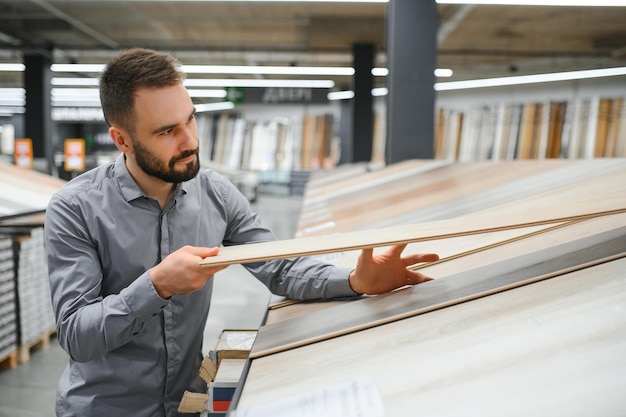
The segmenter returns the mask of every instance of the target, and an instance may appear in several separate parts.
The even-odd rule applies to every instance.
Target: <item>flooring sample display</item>
[[[310,200],[305,200],[296,236],[301,237],[357,230],[387,227],[403,224],[440,220],[468,214],[514,201],[519,201],[542,192],[556,191],[565,186],[605,174],[626,169],[625,159],[581,160],[570,161],[559,159],[543,161],[529,160],[519,161],[448,163],[411,176],[400,176],[380,184],[363,183],[359,189],[347,188],[343,194],[336,193]]]
[[[23,212],[28,212],[45,209],[52,194],[64,185],[65,181],[31,170],[0,162],[0,215],[11,215]]]
[[[626,226],[617,228],[538,250],[532,250],[497,262],[486,253],[481,255],[491,259],[492,263],[402,290],[364,299],[299,318],[284,321],[261,328],[250,354],[250,358],[257,358],[324,340],[456,304],[548,278],[623,255],[626,251]]]
[[[253,360],[237,408],[244,409],[327,387],[344,381],[366,377],[374,378],[380,391],[386,416],[403,417],[415,416],[444,417],[475,415],[485,417],[505,417],[539,415],[548,417],[601,415],[620,416],[626,407],[626,375],[624,368],[626,353],[626,318],[624,301],[626,294],[626,258],[618,260],[428,313],[318,343]]]
[[[272,305],[252,347],[247,377],[235,404],[238,411],[365,377],[372,377],[379,387],[386,415],[400,417],[419,415],[438,416],[556,416],[619,415],[625,408],[626,377],[622,365],[626,356],[626,318],[624,314],[626,282],[626,159],[557,161],[518,161],[514,164],[476,164],[466,178],[455,176],[467,168],[456,165],[431,167],[414,178],[422,184],[417,187],[410,176],[405,179],[405,196],[401,199],[402,181],[379,182],[378,186],[345,192],[337,182],[326,200],[323,192],[316,195],[314,204],[303,206],[310,216],[307,225],[314,225],[314,217],[338,226],[317,230],[289,242],[290,251],[305,240],[326,249],[305,252],[340,266],[354,265],[359,249],[328,251],[348,243],[374,243],[377,251],[384,249],[383,239],[412,238],[404,253],[442,252],[442,261],[413,266],[436,280],[377,296],[301,304],[288,300]],[[538,142],[529,147],[529,153],[545,145],[546,133],[542,131]],[[342,211],[362,214],[360,223],[339,215]],[[429,185],[439,184],[423,194],[415,191]],[[514,171],[516,166],[528,169],[522,174]],[[481,181],[480,172],[492,176]]]

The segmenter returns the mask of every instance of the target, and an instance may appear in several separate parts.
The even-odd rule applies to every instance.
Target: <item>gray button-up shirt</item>
[[[45,226],[50,282],[60,344],[70,357],[69,364],[59,380],[56,409],[58,416],[131,416],[136,417],[177,416],[177,408],[185,389],[198,392],[204,390],[199,375],[203,334],[211,299],[212,281],[194,293],[162,299],[151,284],[147,271],[172,252],[186,245],[209,247],[275,240],[274,234],[262,226],[246,200],[228,180],[211,170],[203,170],[193,179],[178,185],[165,209],[161,209],[157,201],[145,195],[131,177],[121,154],[117,160],[88,172],[72,180],[51,198],[47,211]],[[307,258],[280,260],[245,265],[248,269],[274,293],[300,299],[354,295],[348,283],[349,270],[326,265]]]

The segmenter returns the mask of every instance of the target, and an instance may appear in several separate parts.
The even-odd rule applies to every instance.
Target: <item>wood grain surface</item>
[[[468,302],[314,344],[253,360],[237,406],[242,409],[296,395],[362,377],[375,377],[385,408],[385,415],[399,417],[422,415],[433,417],[478,415],[484,417],[518,417],[536,415],[549,417],[620,416],[626,408],[626,361],[626,275],[626,258],[617,260]]]
[[[541,192],[518,201],[513,201],[484,209],[468,215],[460,216],[445,220],[375,229],[371,229],[279,241],[227,247],[221,249],[219,254],[213,257],[203,259],[200,264],[205,266],[255,262],[265,260],[337,252],[372,247],[377,247],[475,234],[589,218],[600,215],[620,213],[626,211],[626,167],[552,190]]]
[[[436,253],[440,255],[440,261],[426,265],[422,264],[411,267],[411,269],[423,269],[427,267],[426,271],[432,278],[441,275],[439,271],[431,272],[430,268],[443,263],[447,264],[452,260],[495,247],[533,236],[537,234],[546,233],[560,227],[564,227],[565,223],[557,223],[559,224],[507,230],[489,233],[413,243],[408,245],[403,254],[416,253]],[[351,301],[351,299],[337,300],[318,300],[308,301],[292,300],[281,297],[275,297],[270,302],[268,311],[264,325],[296,317],[302,316]],[[357,251],[340,252],[340,257],[329,257],[328,262],[339,266],[354,267],[361,252]],[[374,253],[388,249],[385,247],[375,249]],[[623,217],[626,224],[626,213]]]
[[[623,255],[626,250],[626,226],[560,243],[556,243],[549,248],[531,249],[511,258],[511,254],[521,253],[512,250],[502,251],[502,247],[497,248],[505,256],[505,260],[498,260],[496,252],[480,254],[490,259],[489,263],[445,276],[439,279],[402,290],[360,300],[305,316],[261,327],[249,357],[256,358],[376,326],[481,297],[521,285],[525,285],[593,264],[601,260]],[[464,260],[466,265],[472,265],[471,260]]]
[[[591,218],[599,216],[626,212],[626,207],[614,209],[623,201],[608,199],[594,202],[593,207],[601,211],[589,211],[576,206],[569,206],[563,209],[559,217],[546,217],[544,207],[531,210],[517,211],[514,215],[510,212],[498,217],[492,215],[457,218],[444,221],[371,230],[341,233],[332,235],[232,246],[221,248],[218,255],[201,260],[200,266],[215,266],[255,262],[267,260],[303,256],[377,247],[493,232],[514,228],[521,228]]]

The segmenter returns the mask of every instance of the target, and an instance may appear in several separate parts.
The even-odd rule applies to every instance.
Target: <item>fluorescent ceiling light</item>
[[[332,88],[334,85],[334,81],[330,80],[281,80],[259,79],[187,79],[184,86],[191,87],[276,87],[307,88]]]
[[[291,66],[235,65],[182,65],[181,70],[188,74],[234,74],[257,75],[306,75],[347,76],[351,76],[355,74],[355,69],[351,67],[331,67]],[[53,72],[78,73],[99,73],[104,69],[104,65],[98,64],[53,64],[51,68]],[[435,76],[440,77],[448,77],[452,75],[452,69],[435,69]],[[389,71],[387,68],[373,68],[371,72],[373,76],[387,76]]]
[[[445,78],[446,77],[451,77],[453,74],[453,70],[451,69],[435,69],[435,74],[434,72],[435,77]]]
[[[23,88],[0,88],[0,97],[5,98],[13,98],[11,99],[20,98],[25,99],[25,89]]]
[[[219,90],[213,89],[188,89],[191,98],[223,98],[227,96],[226,90],[220,89]]]
[[[52,88],[51,91],[51,95],[53,98],[58,97],[66,97],[70,96],[79,97],[90,97],[99,99],[99,90],[94,88]]]
[[[25,69],[25,65],[20,63],[0,63],[0,71],[15,72],[23,72]]]
[[[341,100],[352,99],[355,95],[353,91],[337,91],[335,92],[331,92],[327,94],[328,100],[334,101],[332,100]]]
[[[0,97],[0,106],[12,106],[10,107],[19,106],[25,106],[25,99],[14,98],[10,98]]]
[[[343,100],[350,99],[354,98],[355,94],[351,89],[346,91],[342,91],[330,92],[328,95],[328,99],[332,101],[333,100]],[[371,90],[372,96],[384,96],[388,94],[388,90],[385,86],[381,88],[375,88]]]
[[[227,110],[231,109],[235,107],[234,103],[226,101],[226,102],[199,104],[195,105],[196,112],[205,112],[214,111]]]
[[[331,80],[280,80],[258,79],[186,79],[184,83],[186,87],[281,87],[304,88],[332,88],[335,83]],[[52,86],[98,86],[98,78],[74,78],[52,77]]]
[[[349,76],[354,74],[354,69],[350,67],[311,67],[289,66],[275,66],[251,65],[247,66],[227,65],[182,65],[181,70],[188,74],[237,74],[260,75],[341,75]],[[77,73],[101,73],[105,68],[105,64],[53,64],[50,69],[54,72]]]
[[[25,113],[25,108],[23,107],[0,107],[0,115],[10,116],[14,114],[21,114]]]
[[[483,5],[509,5],[532,6],[592,6],[597,7],[626,6],[626,1],[622,0],[509,0],[511,1],[503,0],[435,0],[439,4],[460,4]]]
[[[53,77],[50,83],[54,86],[98,86],[99,82],[98,78],[73,78]]]
[[[388,94],[388,89],[385,87],[381,87],[383,88],[375,88],[371,90],[372,97],[373,96],[384,96]]]
[[[504,5],[518,5],[527,6],[531,5],[544,6],[622,6],[626,5],[624,1],[616,0],[588,0],[584,1],[568,0],[513,0],[509,1],[505,0],[435,0],[439,4],[449,4]],[[255,2],[325,2],[348,3],[388,3],[390,0],[230,0],[228,1]],[[185,1],[225,1],[223,0],[182,0]],[[148,0],[133,0],[136,1],[150,1]],[[158,1],[172,1],[170,0],[155,0]]]
[[[56,72],[79,73],[99,73],[103,71],[105,67],[105,64],[51,64],[51,71]]]
[[[226,0],[227,1],[238,2],[326,2],[349,3],[386,3],[390,0]],[[192,1],[190,2],[199,1],[209,2],[214,1],[225,1],[225,0],[173,0],[176,1]],[[149,1],[173,1],[171,0],[131,0],[136,2]]]
[[[237,74],[260,75],[323,75],[350,76],[354,74],[354,68],[348,67],[311,67],[289,66],[239,66],[217,65],[182,65],[182,71],[188,74]]]
[[[99,100],[90,100],[68,99],[52,99],[52,107],[79,107],[83,108],[88,107],[101,107],[101,104]]]
[[[518,85],[551,82],[564,81],[626,75],[626,67],[613,68],[553,73],[519,76],[481,79],[440,83],[435,83],[435,90],[440,91],[490,87]]]
[[[453,75],[453,71],[450,69],[435,69],[434,74],[437,77],[450,77]],[[388,76],[389,72],[390,71],[386,68],[373,68],[370,73],[374,76]]]
[[[380,76],[385,77],[383,76],[388,76],[389,71],[388,68],[372,68],[371,73],[374,76]]]

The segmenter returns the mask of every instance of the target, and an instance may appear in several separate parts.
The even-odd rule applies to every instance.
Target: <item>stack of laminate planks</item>
[[[6,367],[12,367],[16,365],[17,339],[17,309],[15,293],[15,282],[13,246],[13,241],[9,235],[0,235],[0,362],[6,365]]]
[[[315,303],[283,302],[272,305],[250,353],[251,363],[236,403],[237,414],[252,416],[268,407],[296,415],[293,398],[313,393],[348,382],[355,388],[365,379],[374,382],[374,389],[384,405],[384,413],[362,415],[407,416],[411,415],[448,416],[474,414],[486,416],[619,414],[625,407],[626,375],[623,371],[626,352],[626,275],[626,159],[590,159],[467,163],[445,163],[441,161],[411,161],[349,179],[326,181],[318,188],[314,178],[306,195],[299,238],[271,247],[255,247],[255,256],[291,256],[295,253],[322,257],[338,265],[355,265],[359,247],[375,247],[380,250],[393,243],[408,242],[407,252],[439,252],[441,260],[429,265],[414,265],[435,280],[382,295]]]
[[[30,349],[47,347],[51,336],[56,332],[50,296],[43,230],[45,208],[52,194],[66,182],[47,175],[0,162],[0,234],[3,235],[0,254],[0,362],[3,366],[11,368],[30,359]]]

